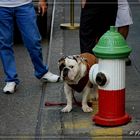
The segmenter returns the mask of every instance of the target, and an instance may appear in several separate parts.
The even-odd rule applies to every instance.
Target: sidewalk
[[[105,127],[97,126],[92,122],[91,118],[98,110],[98,103],[96,102],[93,103],[93,107],[94,111],[91,113],[84,113],[81,108],[75,105],[70,113],[63,113],[60,111],[63,106],[45,106],[45,101],[52,102],[66,102],[65,97],[63,90],[63,83],[53,83],[41,84],[33,75],[33,69],[28,55],[24,48],[20,46],[15,46],[17,64],[17,68],[21,82],[17,91],[16,94],[8,95],[2,94],[2,90],[0,89],[0,109],[1,107],[0,116],[0,139],[8,138],[16,140],[21,139],[34,139],[38,140],[43,139],[51,140],[55,139],[60,140],[58,139],[70,140],[68,139],[77,140],[90,140],[94,139],[113,140],[132,139],[132,140],[140,138],[140,86],[140,49],[139,47],[140,41],[139,37],[140,33],[140,18],[139,14],[140,4],[137,0],[136,1],[135,5],[133,0],[129,1],[134,3],[131,5],[134,23],[130,29],[130,33],[128,38],[128,42],[129,46],[133,48],[131,55],[132,62],[132,66],[126,68],[126,112],[132,116],[132,121],[126,125],[121,126],[117,127]],[[59,3],[58,4],[59,0],[54,1],[51,35],[49,46],[49,51],[46,47],[47,42],[43,42],[43,52],[44,56],[48,56],[45,62],[49,64],[50,70],[55,73],[59,74],[57,63],[59,58],[65,55],[79,54],[79,30],[63,30],[59,28],[61,23],[69,22],[69,4],[65,3]],[[75,22],[79,23],[80,9],[80,5],[76,3],[75,8]],[[2,69],[0,64],[0,87],[2,88],[4,86]],[[75,96],[79,98],[79,94]],[[78,0],[77,3],[81,1]],[[48,55],[45,53],[48,52]]]
[[[93,113],[83,113],[80,107],[74,106],[72,112],[68,113],[62,113],[59,111],[63,108],[58,106],[54,107],[43,107],[43,115],[45,119],[42,118],[42,124],[41,128],[42,130],[41,132],[43,136],[51,139],[53,135],[58,138],[71,139],[69,138],[76,139],[95,139],[100,138],[105,139],[123,139],[128,138],[132,139],[140,137],[140,110],[139,112],[140,103],[139,105],[140,97],[140,86],[139,84],[140,80],[140,76],[139,69],[140,71],[139,58],[139,52],[138,48],[139,40],[137,35],[139,30],[138,31],[139,26],[137,25],[140,18],[135,16],[139,13],[138,10],[140,7],[140,5],[132,4],[132,8],[134,16],[134,24],[130,31],[130,35],[128,39],[129,44],[133,49],[131,56],[132,62],[132,66],[126,68],[126,110],[132,117],[132,121],[126,125],[118,127],[110,128],[103,127],[97,126],[91,120],[92,115],[93,115],[98,111],[97,102],[95,102],[93,107],[94,111]],[[60,29],[59,25],[63,22],[68,22],[69,13],[67,4],[57,4],[57,0],[56,0],[53,29],[52,35],[52,39],[50,44],[49,63],[53,71],[58,71],[56,66],[58,59],[65,55],[79,54],[79,30],[64,30]],[[44,103],[45,101],[58,102],[65,102],[65,96],[63,92],[63,83],[57,84],[47,84],[47,87],[45,89],[45,98]],[[79,22],[79,15],[80,5],[75,5],[75,22]],[[135,134],[138,133],[139,131],[139,134]],[[48,127],[46,127],[49,126],[49,130]]]

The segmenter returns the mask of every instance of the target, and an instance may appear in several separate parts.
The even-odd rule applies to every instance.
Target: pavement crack
[[[42,86],[42,92],[40,101],[38,113],[36,126],[35,133],[35,140],[40,140],[41,138],[41,134],[42,136],[41,132],[40,128],[41,128],[42,117],[43,109],[42,109],[44,105],[45,91],[46,85],[45,82]]]

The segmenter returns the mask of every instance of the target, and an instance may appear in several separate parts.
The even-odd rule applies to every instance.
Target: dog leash
[[[59,102],[61,103],[57,102],[50,102],[46,101],[45,104],[45,106],[62,106],[67,104],[68,103]],[[81,107],[81,102],[78,102],[75,97],[73,92],[72,96],[73,94],[73,100],[74,100],[73,104]]]
[[[66,103],[60,102],[61,103],[57,102],[50,102],[46,101],[45,104],[46,107],[51,106],[61,106],[66,105]],[[75,95],[74,97],[74,93],[72,93],[74,102],[73,103],[73,104],[78,106],[81,107],[82,105],[82,103],[76,100]],[[88,104],[91,108],[92,104],[91,101],[90,103],[89,101]]]

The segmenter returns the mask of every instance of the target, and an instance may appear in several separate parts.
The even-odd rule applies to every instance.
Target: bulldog
[[[87,53],[83,53],[79,55],[76,55],[68,56],[61,58],[58,62],[58,64],[60,72],[60,77],[62,81],[63,79],[64,85],[64,92],[66,96],[67,101],[66,106],[60,111],[65,112],[70,112],[72,109],[72,99],[73,95],[72,95],[74,91],[78,92],[82,94],[82,103],[81,101],[82,106],[82,110],[85,112],[91,112],[94,110],[90,107],[89,107],[87,102],[88,100],[89,94],[92,94],[94,99],[97,99],[98,97],[97,90],[97,86],[92,84],[89,80],[89,72],[90,68],[93,64],[97,63],[96,57],[94,55]]]

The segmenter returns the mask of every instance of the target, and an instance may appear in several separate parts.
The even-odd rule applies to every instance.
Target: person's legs
[[[125,25],[127,26],[118,27],[118,32],[126,39],[128,35],[129,29],[129,25]]]
[[[129,25],[125,25],[127,26],[118,27],[118,31],[124,38],[126,41],[129,31]],[[130,66],[131,64],[131,59],[129,58],[130,57],[126,58],[126,62],[125,60],[126,66]]]
[[[15,8],[15,12],[16,20],[18,27],[21,32],[23,40],[28,51],[30,55],[32,62],[34,66],[35,72],[35,76],[40,79],[44,74],[48,72],[48,66],[44,66],[43,64],[42,53],[41,42],[41,38],[36,22],[36,16],[35,11],[32,4],[28,4]]]
[[[110,26],[115,25],[116,16],[117,12],[117,0],[113,0],[113,4],[112,1],[109,4],[108,1],[106,5],[103,3],[107,1],[99,0],[101,1],[91,0],[87,0],[85,5],[84,8],[82,8],[80,20],[80,43],[81,53],[87,52],[92,53],[93,53],[92,50],[96,44],[97,42],[100,38],[110,27]]]
[[[19,83],[19,80],[17,78],[16,66],[15,61],[13,49],[12,46],[13,48],[13,9],[11,8],[2,8],[1,6],[0,11],[0,55],[2,62],[5,74],[6,74],[6,78],[5,81],[8,82],[14,82]]]
[[[30,55],[35,71],[35,76],[39,79],[40,79],[44,82],[55,82],[59,81],[60,77],[48,71],[48,65],[43,65],[42,51],[41,44],[41,38],[36,21],[36,14],[32,3],[25,5],[15,8],[15,12],[16,20],[17,24],[22,35],[23,40],[26,47]]]
[[[98,39],[100,35],[100,32],[103,27],[100,25],[104,24],[102,22],[102,18],[105,18],[100,16],[102,15],[101,11],[101,6],[99,4],[93,3],[92,3],[88,0],[87,1],[84,8],[83,7],[81,11],[80,24],[80,33],[79,31],[80,35],[79,34],[80,41],[80,45],[81,53],[87,52],[93,54],[92,50],[95,45],[96,44]]]
[[[94,18],[93,14],[90,9],[86,9],[82,8],[80,20],[80,33],[79,31],[80,35],[79,33],[80,43],[80,47],[81,53],[87,52],[89,53],[93,53],[92,50],[91,44],[94,44],[92,45],[93,47],[96,43],[96,31],[93,30],[95,29],[94,26],[95,28],[94,24],[92,24],[94,21],[93,16]],[[98,25],[97,23],[96,25]]]
[[[8,94],[13,93],[15,92],[16,86],[19,82],[18,78],[17,77],[16,67],[13,48],[13,16],[13,8],[2,8],[1,6],[0,11],[0,55],[2,62],[4,71],[6,75],[6,79],[5,80],[6,84],[4,88],[3,87],[3,92]]]

